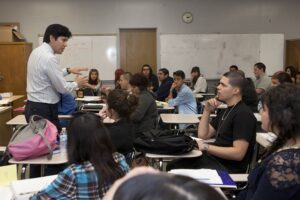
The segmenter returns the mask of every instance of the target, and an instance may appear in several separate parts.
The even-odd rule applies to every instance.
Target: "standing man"
[[[259,62],[254,65],[254,72],[255,78],[254,83],[256,90],[256,92],[259,96],[263,94],[267,89],[271,87],[271,79],[265,74],[266,68],[266,67],[263,63]]]
[[[168,102],[169,106],[173,106],[173,107],[177,106],[179,115],[180,114],[197,114],[197,107],[196,100],[193,94],[191,89],[186,85],[184,84],[185,74],[182,70],[178,70],[173,73],[173,77],[174,81],[171,87],[168,98]],[[186,128],[189,124],[181,124],[179,125],[180,129]],[[174,88],[177,92],[177,97],[173,99],[173,92]]]
[[[169,71],[165,68],[160,68],[158,72],[158,78],[160,82],[160,84],[157,90],[156,94],[157,98],[155,98],[159,101],[166,101],[164,100],[168,97],[169,93],[171,87],[173,82],[173,78],[171,77],[169,77]]]
[[[28,61],[27,72],[27,101],[25,109],[25,115],[27,122],[28,122],[31,115],[37,114],[47,119],[56,125],[59,132],[61,128],[58,119],[58,103],[61,98],[61,94],[71,92],[77,88],[86,84],[88,80],[87,77],[77,76],[74,82],[66,82],[63,76],[71,73],[80,75],[80,71],[87,71],[87,68],[80,67],[66,68],[61,70],[58,60],[55,54],[62,54],[67,45],[68,39],[73,35],[68,28],[59,24],[53,24],[48,26],[45,32],[42,45],[32,51]]]

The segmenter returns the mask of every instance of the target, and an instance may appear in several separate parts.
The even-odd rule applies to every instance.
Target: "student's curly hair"
[[[284,145],[289,139],[293,139],[299,136],[300,132],[300,87],[290,83],[284,83],[267,91],[262,98],[262,105],[268,107],[269,115],[270,131],[274,132],[278,136],[272,145],[268,153],[268,154],[273,152],[284,146]]]

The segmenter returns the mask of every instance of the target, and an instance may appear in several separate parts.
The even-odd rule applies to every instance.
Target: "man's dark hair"
[[[140,91],[147,90],[148,84],[149,83],[147,78],[141,74],[139,73],[137,73],[133,75],[129,81],[130,85],[138,87]]]
[[[236,71],[239,70],[237,66],[236,65],[232,65],[228,68],[231,69],[235,69]]]
[[[52,24],[48,26],[46,30],[43,38],[43,42],[49,43],[50,41],[50,35],[51,35],[56,39],[61,36],[69,38],[72,37],[72,34],[70,30],[66,27],[62,25],[58,24]]]
[[[266,68],[265,64],[264,64],[260,62],[259,62],[254,65],[254,66],[261,70],[263,70],[264,73],[266,69]]]
[[[177,70],[179,71],[175,71],[173,74],[173,76],[178,76],[182,78],[183,79],[185,79],[185,73],[181,70]]]
[[[169,75],[169,70],[165,68],[162,68],[158,70],[160,71],[165,75]]]
[[[241,95],[242,95],[247,84],[247,80],[238,72],[234,71],[229,71],[222,75],[225,77],[229,79],[229,84],[234,87],[238,87],[240,90]]]

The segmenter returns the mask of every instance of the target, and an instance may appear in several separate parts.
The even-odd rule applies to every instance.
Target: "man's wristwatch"
[[[71,74],[70,69],[71,68],[66,68],[67,73],[70,74]]]

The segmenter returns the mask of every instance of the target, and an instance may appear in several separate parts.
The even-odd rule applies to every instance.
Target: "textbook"
[[[231,188],[235,188],[237,187],[236,184],[229,175],[227,171],[220,171],[209,169],[173,169],[175,170],[170,170],[169,173],[174,174],[188,176],[197,180],[208,184],[214,187]]]

